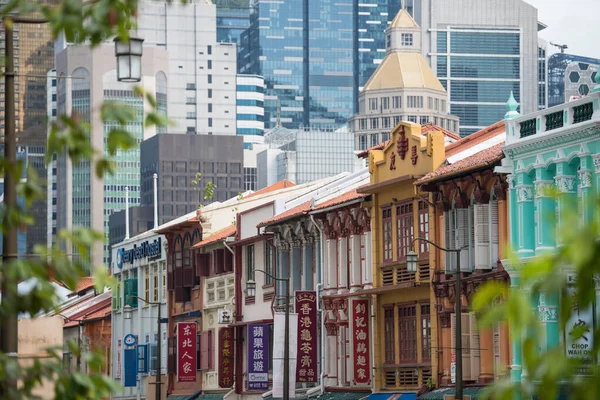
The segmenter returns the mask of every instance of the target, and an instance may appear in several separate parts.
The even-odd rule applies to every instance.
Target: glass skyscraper
[[[600,60],[586,57],[562,53],[557,53],[549,57],[548,62],[548,106],[550,107],[568,102],[571,96],[583,96],[592,91],[595,85],[594,79],[597,72],[600,67]]]

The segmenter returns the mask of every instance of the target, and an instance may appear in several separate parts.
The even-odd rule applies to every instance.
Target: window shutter
[[[471,347],[472,349],[471,336],[470,315],[467,313],[461,313],[461,318],[462,324],[461,328],[462,336],[462,351],[463,373],[463,380],[473,380],[472,376],[472,372],[471,355],[472,354]]]
[[[475,211],[474,214],[475,238],[475,269],[489,269],[490,253],[490,227],[489,223],[490,217],[489,204],[474,204]]]
[[[493,348],[494,370],[494,374],[496,378],[500,377],[503,373],[503,367],[501,361],[501,352],[500,325],[496,323],[493,327]]]
[[[450,249],[454,249],[454,209],[449,211],[444,212],[444,223],[445,229],[444,244],[446,248]],[[451,252],[444,252],[445,262],[445,267],[446,271],[451,271],[455,270],[455,254]]]
[[[147,365],[147,355],[146,353],[147,349],[147,345],[139,345],[137,346],[138,368],[138,372],[141,373],[146,373],[148,372]]]
[[[209,368],[209,336],[207,331],[201,333],[201,369],[204,370],[208,370]]]
[[[471,357],[470,361],[471,367],[471,379],[476,381],[479,377],[480,371],[480,339],[477,321],[475,313],[472,312],[465,315],[470,319],[469,323],[470,327],[470,337]]]
[[[225,272],[232,272],[233,270],[233,255],[229,250],[225,250],[224,264],[225,264],[224,268]],[[269,246],[268,243],[267,246]]]
[[[499,225],[498,202],[495,200],[489,202],[489,219],[490,235],[489,233],[490,241],[490,266],[495,269],[499,256]]]
[[[136,278],[134,279],[130,279],[129,295],[131,296],[128,303],[129,304],[133,307],[138,307],[138,297],[137,299],[138,293],[138,279]]]
[[[174,269],[174,288],[183,287],[183,268],[179,267]]]
[[[224,272],[224,261],[225,253],[223,249],[217,249],[214,254],[215,254],[215,273],[219,274]]]
[[[208,267],[209,259],[209,253],[197,253],[196,256],[196,272],[197,276],[205,277],[209,275]]]
[[[209,349],[208,353],[209,357],[208,362],[208,366],[209,370],[213,370],[214,369],[215,347],[215,339],[214,330],[212,329],[208,331],[208,337]]]
[[[121,284],[122,283],[118,282],[112,290],[112,310],[118,310],[121,308],[120,299],[121,299],[120,292]]]
[[[463,208],[461,209],[455,209],[455,249],[463,248],[469,244],[469,208]],[[461,271],[466,271],[471,269],[469,263],[469,251],[466,249],[460,252]],[[456,271],[456,265],[454,269]]]
[[[183,287],[187,288],[194,287],[195,283],[194,268],[192,267],[184,267],[183,270]]]
[[[181,287],[175,287],[175,291],[174,289],[175,295],[175,302],[177,303],[181,303],[185,301],[184,292],[184,288],[180,286]]]

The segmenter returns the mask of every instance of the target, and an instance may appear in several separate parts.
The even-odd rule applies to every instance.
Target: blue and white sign
[[[143,242],[139,245],[134,245],[132,249],[119,248],[116,257],[117,268],[122,269],[124,264],[128,263],[132,265],[135,260],[146,258],[150,260],[154,260],[161,257],[162,251],[161,238],[159,237],[152,242],[147,241]]]
[[[127,334],[124,338],[124,344],[127,346],[132,347],[130,346],[135,346],[137,342],[137,339],[135,335],[131,334]]]

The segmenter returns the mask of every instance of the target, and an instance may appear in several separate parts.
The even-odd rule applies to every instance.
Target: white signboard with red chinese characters
[[[367,386],[371,385],[371,371],[370,348],[370,305],[368,299],[353,299],[351,302],[351,325],[353,361],[354,370],[352,384],[355,386]]]
[[[197,330],[195,322],[179,322],[177,325],[177,376],[178,382],[196,382],[197,358]]]

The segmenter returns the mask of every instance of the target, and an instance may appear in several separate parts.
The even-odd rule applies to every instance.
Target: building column
[[[372,254],[372,231],[368,231],[364,233],[365,255],[365,269],[362,274],[365,283],[369,283],[371,284],[365,285],[365,289],[369,289],[373,287],[373,282],[374,280],[372,264],[373,263]]]
[[[361,234],[354,234],[350,236],[351,254],[350,284],[350,290],[354,291],[358,290],[361,286],[361,267],[362,269],[361,260]]]
[[[338,293],[346,293],[349,291],[348,272],[348,254],[349,256],[348,248],[349,242],[347,236],[342,236],[338,241],[338,254],[339,260],[337,272],[338,276]]]
[[[579,182],[578,189],[579,206],[578,211],[581,217],[580,221],[584,227],[593,222],[595,203],[596,198],[595,198],[592,184],[593,180],[593,164],[590,156],[582,156],[580,159],[580,169],[578,173]]]
[[[292,253],[290,269],[291,273],[290,275],[291,279],[290,292],[290,296],[294,296],[295,291],[300,290],[301,286],[301,277],[303,268],[302,261],[302,250],[300,241],[295,241],[292,247]]]
[[[479,334],[480,342],[480,368],[479,383],[488,383],[494,380],[494,351],[493,328],[487,327],[480,330]]]
[[[281,245],[278,254],[279,258],[277,266],[277,278],[285,278],[289,277],[289,273],[290,251],[288,245]],[[276,297],[279,298],[281,303],[284,304],[284,300],[286,289],[286,283],[282,281],[276,281]]]
[[[335,238],[331,239],[327,239],[326,247],[327,247],[327,268],[326,270],[327,280],[326,289],[332,289],[337,288],[337,244],[338,240]]]
[[[531,257],[535,255],[534,244],[535,246],[535,238],[532,234],[535,230],[533,195],[533,187],[531,177],[522,172],[517,174],[515,188],[516,192],[516,218],[512,218],[516,223],[516,232],[514,232],[516,243],[515,247],[520,258]]]
[[[569,223],[568,215],[570,211],[577,210],[577,201],[576,170],[566,162],[556,162],[556,173],[555,180],[558,193],[558,200],[556,206],[556,225],[555,230],[557,239],[556,241],[558,245],[562,245],[565,228]]]
[[[536,254],[541,254],[545,252],[550,252],[554,251],[556,242],[555,227],[556,205],[555,198],[553,192],[555,187],[552,172],[547,171],[545,167],[541,167],[535,169],[535,191],[534,195],[535,199],[535,228],[534,232],[535,240],[535,248]]]
[[[304,240],[302,250],[303,254],[302,277],[303,277],[302,288],[304,290],[314,290],[313,261],[313,240],[305,241]]]
[[[521,351],[522,341],[522,332],[511,325],[510,328],[511,332],[512,354],[512,361],[510,374],[511,376],[511,381],[516,386],[520,386],[522,375],[522,355]],[[510,271],[509,269],[511,291],[519,290],[520,284],[520,279],[517,271]],[[521,395],[520,390],[515,390],[513,397],[514,400],[521,400]]]
[[[514,249],[514,250],[518,249],[518,231],[517,206],[517,195],[515,185],[515,177],[512,173],[507,176],[507,181],[509,186],[508,195],[508,217],[505,221],[509,221],[508,228],[509,229],[508,233],[509,233],[508,237],[510,248]],[[500,212],[500,206],[499,209]]]

